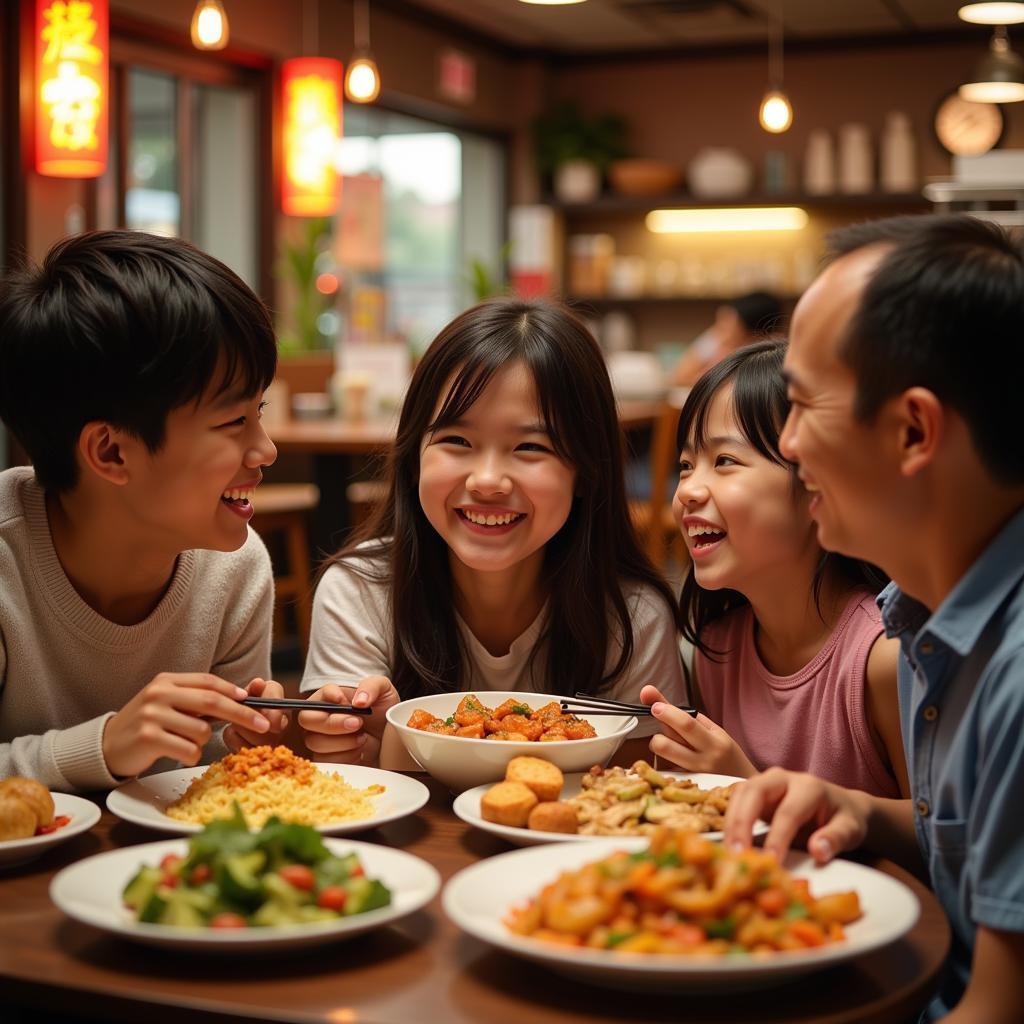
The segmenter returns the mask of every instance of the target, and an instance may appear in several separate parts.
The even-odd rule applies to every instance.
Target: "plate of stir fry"
[[[756,987],[828,966],[895,941],[913,926],[919,914],[918,900],[904,884],[872,868],[839,859],[819,868],[804,854],[791,854],[783,866],[769,853],[755,848],[733,853],[693,832],[660,829],[645,848],[625,847],[615,839],[596,839],[587,846],[555,844],[522,849],[491,858],[462,871],[449,882],[443,894],[444,910],[460,927],[485,942],[567,974],[604,985],[639,990],[673,990]]]

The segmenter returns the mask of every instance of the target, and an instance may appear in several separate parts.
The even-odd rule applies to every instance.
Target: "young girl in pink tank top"
[[[793,468],[780,454],[777,442],[789,409],[782,369],[785,343],[765,342],[743,348],[710,370],[696,383],[680,415],[680,480],[672,507],[694,563],[680,595],[685,637],[694,644],[694,691],[703,712],[694,719],[666,702],[653,685],[641,692],[663,730],[651,740],[650,750],[688,770],[746,776],[774,765],[811,772],[827,780],[889,798],[908,793],[896,693],[897,641],[885,639],[874,596],[887,580],[873,567],[820,549],[808,497]]]

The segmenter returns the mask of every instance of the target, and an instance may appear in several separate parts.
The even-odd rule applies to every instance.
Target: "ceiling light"
[[[199,0],[194,10],[190,28],[192,42],[195,47],[201,50],[218,50],[226,47],[229,35],[229,27],[226,13],[220,0]]]
[[[742,232],[747,231],[789,231],[802,229],[808,222],[807,212],[799,207],[738,207],[734,208],[661,209],[650,211],[645,220],[646,227],[653,233],[662,233]]]
[[[355,51],[349,62],[344,85],[346,98],[353,102],[360,103],[369,103],[376,99],[380,91],[380,75],[369,49],[370,37],[368,0],[357,0],[353,7]]]
[[[767,131],[776,134],[784,132],[791,126],[793,118],[791,105],[785,93],[780,90],[771,90],[764,95],[759,112],[759,121],[762,128]]]
[[[959,18],[970,23],[988,25],[1008,25],[1024,22],[1024,2],[982,2],[968,4],[959,8],[957,12]]]
[[[780,0],[778,13],[769,24],[769,88],[763,97],[759,111],[759,124],[766,131],[777,135],[788,130],[793,120],[792,106],[783,88],[783,25]]]
[[[1006,103],[1024,101],[1024,60],[1011,49],[1005,28],[999,25],[994,32],[989,51],[975,67],[971,80],[959,86],[959,96],[969,101],[987,103]]]

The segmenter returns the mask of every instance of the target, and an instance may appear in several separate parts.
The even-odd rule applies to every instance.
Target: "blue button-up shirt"
[[[951,921],[954,939],[949,973],[938,999],[928,1010],[933,1019],[956,1004],[969,980],[976,927],[1024,933],[1024,513],[1022,509],[1000,532],[933,614],[891,583],[878,598],[888,635],[898,637],[902,648],[899,670],[900,715],[908,762],[916,832],[935,892]]]

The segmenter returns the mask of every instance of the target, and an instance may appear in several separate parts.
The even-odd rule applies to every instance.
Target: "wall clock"
[[[984,154],[999,144],[1005,131],[1005,116],[1001,108],[994,104],[966,101],[954,92],[940,101],[933,119],[934,132],[940,144],[948,153],[958,156],[974,156]]]

